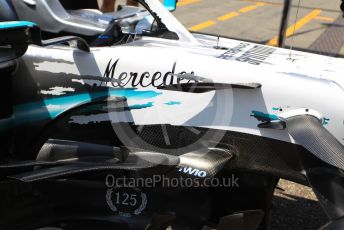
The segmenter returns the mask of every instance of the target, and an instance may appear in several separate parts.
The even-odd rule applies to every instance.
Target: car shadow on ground
[[[313,192],[309,191],[309,188],[304,188],[304,186],[298,185],[290,185],[286,187],[287,189],[283,191],[276,189],[275,195],[273,199],[273,204],[271,230],[308,230],[318,229],[324,225],[328,222],[328,218],[315,198]],[[292,195],[288,192],[296,193],[300,193],[296,195]]]

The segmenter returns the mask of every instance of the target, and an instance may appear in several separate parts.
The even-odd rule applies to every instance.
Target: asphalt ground
[[[191,31],[221,35],[241,40],[245,40],[257,42],[262,44],[277,45],[277,37],[280,25],[284,1],[282,0],[180,0],[177,9],[173,14]],[[329,28],[333,27],[340,30],[343,26],[337,21],[342,19],[342,14],[340,10],[340,0],[300,0],[300,5],[298,0],[293,0],[291,5],[285,43],[286,47],[293,45],[294,48],[305,50],[312,48],[312,44],[318,40],[322,34],[326,33]],[[340,42],[340,47],[333,53],[344,55],[344,33],[343,38]]]

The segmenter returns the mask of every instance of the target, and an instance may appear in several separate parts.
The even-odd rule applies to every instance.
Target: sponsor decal
[[[247,47],[251,44],[248,43],[240,43],[240,44],[228,50],[223,54],[219,56],[219,58],[229,60],[233,58],[233,57],[239,53],[242,53],[245,49]]]
[[[234,60],[236,60],[242,62],[246,62],[250,64],[257,65],[259,65],[265,61],[276,49],[274,48],[255,45],[254,47],[244,53],[244,54]]]
[[[190,167],[181,167],[179,170],[179,172],[183,172],[182,173],[191,175],[203,178],[207,176],[207,172],[202,170],[197,169]]]
[[[255,65],[259,65],[262,63],[269,57],[278,49],[259,45],[255,45],[251,48],[243,53],[242,52],[246,47],[250,45],[251,44],[245,43],[240,43],[239,45],[231,49],[230,49],[223,54],[221,54],[218,58],[229,60],[235,60],[241,62],[245,62],[249,64]],[[236,57],[238,53],[242,53],[242,54],[240,56]]]
[[[158,71],[154,72],[145,71],[141,73],[137,72],[123,72],[119,73],[116,69],[119,63],[120,59],[113,61],[112,59],[109,61],[103,76],[108,81],[101,82],[99,86],[103,86],[103,84],[110,84],[114,87],[134,87],[132,88],[140,87],[144,88],[149,87],[156,87],[174,84],[187,83],[195,83],[197,80],[184,79],[181,77],[176,77],[176,74],[183,75],[187,73],[186,71],[182,71],[178,73],[176,73],[176,67],[177,63],[175,61],[172,66],[171,71],[166,72],[162,72]],[[187,74],[195,75],[193,71]]]

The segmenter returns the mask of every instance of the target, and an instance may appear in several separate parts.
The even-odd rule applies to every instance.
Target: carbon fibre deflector
[[[38,155],[37,160],[19,162],[2,165],[0,165],[0,169],[28,169],[28,171],[22,173],[9,176],[11,178],[26,182],[31,182],[90,172],[101,171],[123,170],[127,171],[150,170],[158,172],[164,171],[177,166],[180,162],[179,157],[171,156],[166,154],[141,150],[133,151],[128,151],[127,149],[88,143],[63,140],[57,140],[51,139],[44,144]],[[32,168],[37,166],[42,168],[35,168],[33,171]]]
[[[344,170],[344,147],[320,122],[316,117],[307,115],[301,115],[285,119],[287,129],[291,136],[301,145],[320,159],[325,162],[331,165],[340,169]]]

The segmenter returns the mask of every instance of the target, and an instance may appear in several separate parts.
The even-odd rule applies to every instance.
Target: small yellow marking
[[[256,5],[259,6],[264,6],[269,4],[265,2],[264,2],[257,2]]]
[[[223,21],[231,19],[240,15],[239,13],[235,12],[231,12],[229,13],[228,13],[217,18],[219,21]]]
[[[217,18],[217,21],[223,21],[231,19],[240,15],[240,13],[244,13],[257,9],[257,7],[267,5],[267,3],[263,2],[256,2],[256,5],[251,5],[244,7],[239,10],[239,12],[230,12]],[[215,25],[217,22],[213,20],[208,20],[210,21],[203,22],[194,26],[190,27],[189,30],[194,31],[198,31],[211,26]],[[201,1],[199,0],[183,0],[186,1]],[[182,1],[181,3],[183,3]]]
[[[194,26],[190,27],[189,30],[194,31],[198,31],[208,27],[216,24],[216,21],[209,20],[209,21],[204,22]]]
[[[276,3],[264,1],[250,0],[241,0],[239,1],[246,2],[251,2],[258,3],[262,3],[266,5],[276,5],[279,6],[284,4],[282,3]]]
[[[179,1],[177,4],[177,6],[181,7],[179,6],[184,6],[196,3],[202,1],[200,0],[182,0],[184,1]]]
[[[287,30],[285,36],[288,37],[292,36],[295,28],[295,31],[299,30],[301,28],[317,17],[321,12],[321,10],[319,9],[315,9],[294,24],[287,28]],[[277,36],[273,38],[266,44],[273,46],[276,46],[278,42],[278,38]]]
[[[316,19],[326,21],[334,21],[335,19],[330,17],[318,16],[313,19]]]
[[[239,10],[240,13],[245,13],[256,9],[258,7],[255,5],[249,5],[251,6],[247,6],[240,9]]]

